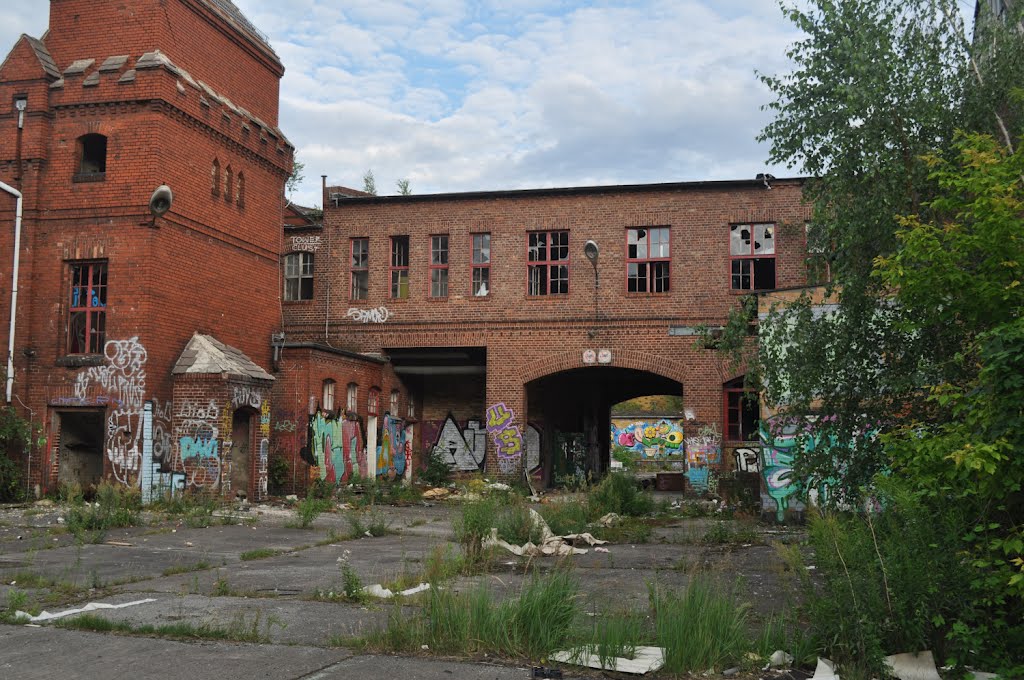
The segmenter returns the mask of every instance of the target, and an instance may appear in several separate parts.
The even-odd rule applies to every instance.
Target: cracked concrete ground
[[[341,591],[339,560],[344,554],[364,584],[383,583],[422,572],[425,559],[439,546],[457,554],[451,528],[457,505],[376,506],[394,532],[384,536],[349,539],[351,510],[322,514],[309,529],[290,528],[295,512],[280,507],[256,505],[247,511],[214,518],[211,527],[191,528],[179,519],[147,514],[147,526],[107,531],[101,543],[79,543],[63,529],[61,508],[33,506],[0,510],[0,609],[7,603],[7,592],[17,589],[52,613],[94,601],[116,604],[145,599],[153,601],[121,609],[99,610],[93,614],[138,626],[186,623],[196,626],[242,627],[268,639],[262,644],[199,641],[185,642],[54,628],[0,625],[0,677],[101,677],[131,668],[133,677],[339,678],[392,672],[406,678],[528,678],[527,666],[482,664],[466,661],[356,655],[338,644],[382,625],[395,606],[386,602],[354,603],[326,600],[320,594]],[[716,573],[725,584],[737,583],[758,614],[767,615],[787,605],[781,584],[783,566],[771,542],[795,540],[796,534],[735,519],[758,538],[749,544],[703,545],[699,539],[719,520],[679,518],[655,529],[649,543],[607,545],[608,553],[593,551],[573,558],[587,610],[646,608],[649,583],[670,589],[684,588],[695,570]],[[484,582],[501,597],[516,592],[524,580],[522,557],[499,555],[487,573],[454,579],[450,587],[463,590]],[[558,558],[534,558],[533,567],[552,568]],[[565,667],[566,678],[588,674]],[[414,615],[411,602],[403,614]]]

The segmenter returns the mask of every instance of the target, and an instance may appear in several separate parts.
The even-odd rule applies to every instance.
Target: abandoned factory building
[[[800,179],[766,179],[382,197],[325,185],[322,214],[285,203],[283,189],[294,151],[278,125],[278,90],[284,67],[264,36],[227,0],[51,0],[49,31],[40,39],[22,35],[0,67],[0,278],[5,403],[41,427],[42,441],[13,453],[35,493],[108,479],[140,488],[145,498],[184,489],[260,499],[270,492],[300,492],[314,480],[337,483],[360,477],[408,478],[434,453],[455,469],[513,478],[527,472],[544,485],[566,475],[600,474],[610,466],[611,406],[633,397],[656,394],[680,396],[683,416],[671,447],[695,490],[707,489],[718,475],[746,462],[744,441],[757,436],[739,375],[696,339],[699,326],[720,326],[745,294],[805,284],[806,215]]]

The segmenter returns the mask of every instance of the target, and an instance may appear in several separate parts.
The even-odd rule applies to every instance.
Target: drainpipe
[[[13,356],[14,356],[17,301],[19,271],[20,261],[20,244],[23,207],[23,197],[21,192],[0,180],[0,189],[14,196],[17,200],[15,226],[13,267],[11,297],[9,337],[7,360],[6,391],[6,402],[9,406],[12,401],[14,374]]]

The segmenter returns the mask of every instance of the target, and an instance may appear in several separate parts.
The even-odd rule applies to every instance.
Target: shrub
[[[653,497],[650,493],[642,491],[635,476],[629,473],[611,472],[588,495],[588,503],[590,507],[590,515],[597,517],[612,512],[622,515],[633,516],[639,516],[650,514],[654,509],[655,505]]]
[[[23,490],[21,480],[21,474],[17,465],[4,454],[0,452],[0,502],[13,502],[21,500],[23,496]]]
[[[454,521],[453,526],[456,540],[462,547],[466,561],[471,564],[475,564],[479,562],[482,556],[481,540],[489,534],[491,528],[495,527],[498,514],[498,502],[490,497],[479,500],[465,503],[462,507],[460,516]]]
[[[97,538],[105,531],[112,528],[129,527],[138,525],[141,508],[140,490],[104,481],[98,486],[94,503],[83,503],[79,500],[67,509],[65,520],[68,530],[81,540],[85,532],[98,532]]]
[[[451,481],[452,475],[452,470],[446,461],[442,450],[438,447],[433,447],[427,459],[427,463],[426,467],[419,475],[420,480],[432,486],[442,486],[446,485]]]
[[[311,494],[296,505],[296,524],[297,528],[306,529],[310,527],[317,517],[331,507],[331,501],[323,498],[319,498]]]

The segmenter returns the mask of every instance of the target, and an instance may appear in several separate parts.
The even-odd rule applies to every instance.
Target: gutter
[[[23,203],[23,197],[21,192],[0,180],[0,189],[17,198],[15,226],[13,266],[11,297],[9,337],[7,357],[6,380],[6,402],[9,406],[12,402],[14,375],[14,367],[13,360],[15,341],[17,302],[20,256],[20,242],[22,225]]]

